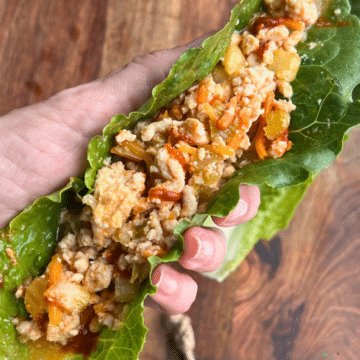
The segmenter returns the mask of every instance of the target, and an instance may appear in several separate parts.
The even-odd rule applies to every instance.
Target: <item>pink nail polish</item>
[[[160,282],[162,278],[163,274],[163,271],[158,269],[159,270],[157,270],[152,273],[151,280],[153,286],[157,286]]]
[[[197,235],[194,235],[193,238],[193,247],[192,245],[190,252],[189,250],[189,254],[188,258],[191,259],[195,259],[201,253],[201,249],[202,243],[200,239]]]
[[[161,274],[158,279],[153,279],[158,281],[154,284],[156,284],[158,288],[158,292],[164,294],[162,295],[171,296],[177,291],[178,287],[178,283],[176,279],[176,272],[168,266],[166,265],[162,265],[161,268]]]
[[[201,242],[199,238],[198,240],[199,242],[199,247],[197,252],[194,257],[191,258],[191,260],[198,260],[196,261],[208,260],[212,258],[214,254],[214,248],[213,244],[205,239],[204,238]]]

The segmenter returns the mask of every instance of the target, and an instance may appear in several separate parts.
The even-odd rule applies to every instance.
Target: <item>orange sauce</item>
[[[176,192],[167,190],[165,189],[157,188],[153,188],[149,190],[149,196],[150,201],[155,199],[159,199],[163,201],[171,201],[175,202],[181,199],[181,193]]]
[[[185,172],[189,170],[189,165],[183,154],[180,150],[177,149],[172,147],[170,144],[166,144],[165,147],[171,158],[178,161],[182,166]]]
[[[81,313],[80,318],[81,325],[79,330],[79,334],[74,337],[68,341],[66,345],[62,347],[62,350],[67,353],[71,353],[82,354],[85,358],[89,357],[91,353],[95,350],[97,344],[99,333],[94,333],[90,331],[89,326],[92,318],[94,317],[95,313],[92,306],[89,306]]]
[[[284,25],[290,29],[299,31],[303,30],[303,26],[301,21],[290,18],[286,18],[280,17],[276,18],[264,17],[258,17],[251,26],[249,30],[251,34],[257,34],[260,30],[265,29],[269,29],[273,28],[277,26]]]
[[[269,43],[265,43],[261,45],[260,45],[258,49],[255,52],[259,59],[263,59],[264,54],[269,48]]]
[[[87,358],[96,348],[99,333],[94,333],[89,330],[89,325],[92,318],[94,317],[95,313],[92,306],[88,306],[80,315],[80,322],[81,324],[78,335],[69,340],[67,344],[63,346],[57,343],[47,341],[45,337],[43,337],[36,341],[28,343],[29,351],[27,358],[27,360],[62,360],[70,354],[80,354]],[[46,317],[35,320],[42,326],[42,322]]]
[[[29,349],[29,353],[26,360],[61,360],[65,358],[68,354],[62,350],[61,345],[54,343],[49,342],[43,337],[35,342],[29,342],[28,345]]]

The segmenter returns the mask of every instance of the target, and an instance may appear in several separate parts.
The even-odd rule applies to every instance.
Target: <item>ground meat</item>
[[[168,180],[158,185],[158,188],[163,188],[174,192],[181,193],[185,185],[185,173],[183,168],[181,164],[175,159],[173,159],[166,148],[163,148],[158,151],[157,156],[157,165],[164,179]]]
[[[104,238],[113,234],[116,228],[121,228],[130,214],[131,211],[145,189],[145,174],[132,171],[125,169],[122,162],[116,162],[107,167],[106,166],[99,170],[96,180],[94,195],[87,195],[83,198],[83,202],[88,205],[93,209],[93,222],[97,230],[94,234],[99,245],[103,245]]]
[[[174,131],[177,136],[182,139],[186,139],[187,142],[198,145],[204,144],[208,144],[210,140],[207,132],[204,125],[198,119],[189,118],[182,122],[180,126],[174,127]]]
[[[268,6],[270,11],[274,16],[279,17],[289,16],[303,21],[308,24],[314,24],[316,21],[318,16],[318,12],[315,4],[313,0],[265,0],[265,4]]]
[[[61,343],[61,344],[65,345],[68,339],[75,336],[79,333],[80,317],[79,313],[75,313],[71,314],[63,313],[62,320],[58,325],[54,325],[48,324],[46,335],[46,338],[48,341]]]
[[[183,193],[183,208],[181,212],[181,217],[188,218],[189,218],[195,214],[197,210],[197,207],[198,203],[195,194],[194,188],[188,185],[187,184],[184,188]]]
[[[254,36],[251,34],[247,32],[246,31],[243,35],[242,40],[242,45],[241,43],[242,50],[245,55],[248,55],[258,49],[260,44],[259,39],[258,39]]]
[[[115,138],[115,139],[117,142],[119,144],[125,141],[134,141],[136,139],[136,135],[132,134],[130,131],[126,130],[121,130]]]
[[[172,119],[170,118],[164,118],[163,120],[156,122],[150,124],[142,129],[141,133],[141,137],[143,141],[150,141],[154,136],[156,134],[162,133],[169,129],[172,124]]]
[[[16,329],[22,337],[21,339],[24,341],[30,340],[35,341],[42,337],[44,334],[41,330],[37,323],[33,320],[29,321],[23,321],[19,323],[16,327]]]
[[[97,292],[107,288],[110,284],[113,270],[114,266],[107,263],[105,259],[99,258],[92,263],[87,271],[85,275],[84,284],[89,290],[93,292]]]

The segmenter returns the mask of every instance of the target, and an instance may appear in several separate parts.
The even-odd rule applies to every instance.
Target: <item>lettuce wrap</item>
[[[285,228],[292,217],[297,205],[317,174],[328,167],[341,151],[349,129],[360,123],[359,83],[360,79],[360,23],[356,16],[350,14],[350,3],[346,0],[318,1],[321,11],[322,24],[311,26],[306,41],[296,46],[302,61],[296,78],[292,83],[294,94],[291,101],[298,107],[292,114],[289,137],[294,147],[279,159],[266,159],[260,162],[247,165],[235,172],[211,203],[206,214],[197,215],[190,221],[182,221],[174,231],[180,238],[172,252],[161,258],[153,256],[149,258],[152,270],[162,262],[176,261],[181,254],[183,247],[182,233],[191,226],[212,225],[210,215],[225,216],[239,203],[239,184],[259,185],[261,193],[261,204],[257,216],[246,224],[226,230],[228,241],[226,258],[219,270],[207,275],[219,281],[223,280],[235,269],[251,250],[259,239],[270,239],[278,231]],[[109,154],[114,142],[114,136],[119,130],[132,128],[136,122],[147,119],[170,101],[206,76],[221,59],[229,45],[233,31],[243,29],[263,4],[261,0],[244,0],[232,10],[230,21],[224,28],[203,42],[202,48],[190,49],[182,55],[172,68],[167,79],[153,89],[152,98],[137,111],[127,116],[117,114],[103,130],[103,134],[93,138],[89,144],[88,153],[89,167],[86,172],[84,180],[73,178],[66,187],[53,194],[38,199],[10,222],[9,226],[0,231],[1,260],[0,319],[0,359],[28,359],[28,345],[19,342],[15,327],[11,321],[12,316],[26,318],[27,314],[23,300],[15,297],[14,292],[24,279],[41,275],[50,261],[56,245],[60,211],[71,205],[71,198],[92,191],[96,174]],[[96,349],[88,359],[137,359],[144,343],[147,330],[143,322],[144,301],[145,297],[156,292],[149,279],[142,287],[139,295],[132,303],[123,325],[118,331],[103,329],[100,334]],[[17,261],[12,263],[4,251],[9,248],[14,251]],[[64,359],[83,359],[83,355],[69,354]]]

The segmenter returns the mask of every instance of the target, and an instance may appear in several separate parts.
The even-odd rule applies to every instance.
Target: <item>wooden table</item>
[[[270,242],[260,241],[235,273],[221,284],[194,274],[199,284],[199,294],[189,313],[192,319],[197,339],[196,355],[198,360],[265,359],[313,360],[325,353],[336,359],[359,359],[360,351],[360,128],[353,130],[340,158],[317,178],[299,207],[289,228],[281,232]],[[127,63],[137,55],[162,48],[168,48],[185,43],[224,25],[236,0],[78,0],[74,1],[24,0],[1,0],[0,8],[0,114],[45,99],[62,90],[100,77]],[[146,309],[146,322],[150,329],[147,342],[140,358],[148,360],[177,359],[176,355],[166,350],[166,336],[160,325],[160,314]]]

